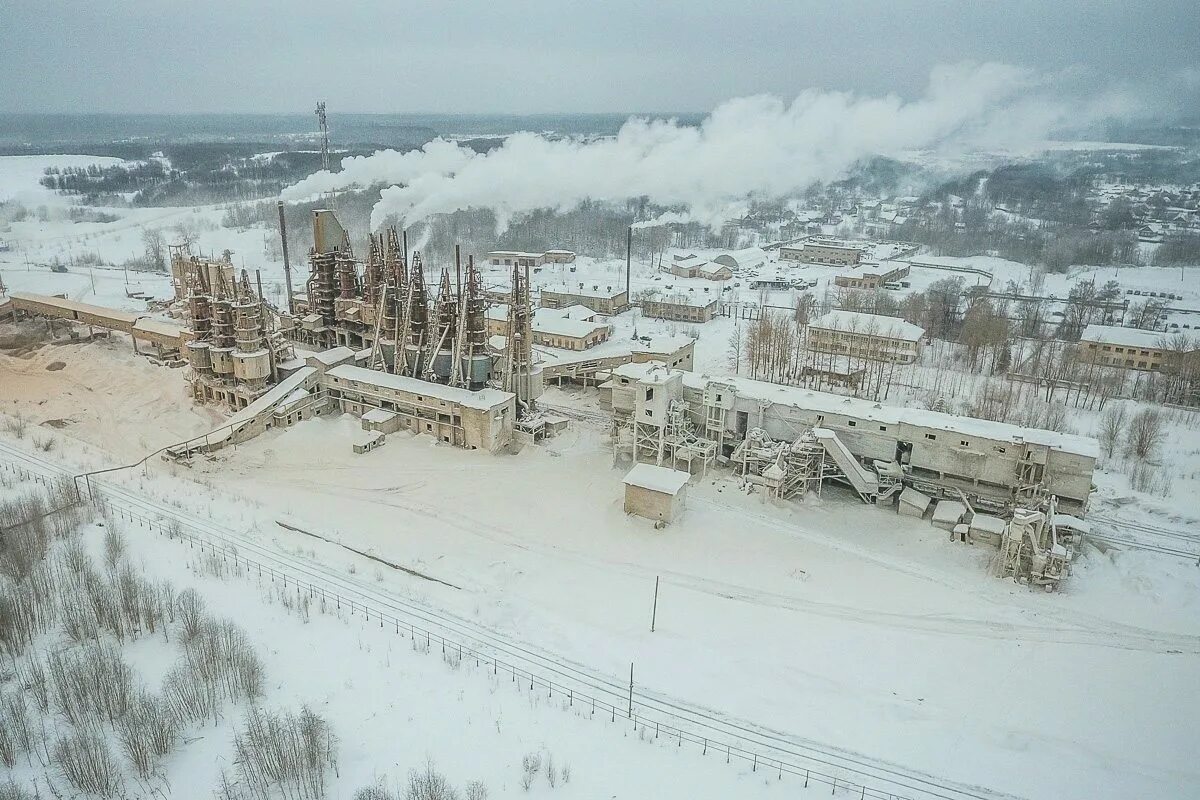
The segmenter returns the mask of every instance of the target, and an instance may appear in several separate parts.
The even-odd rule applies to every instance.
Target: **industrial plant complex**
[[[444,445],[497,453],[553,436],[571,423],[556,408],[539,409],[539,398],[548,384],[597,387],[609,420],[614,463],[633,470],[625,481],[628,511],[665,525],[684,511],[684,487],[696,477],[724,470],[748,488],[780,501],[819,491],[830,481],[847,485],[860,500],[919,517],[933,513],[933,523],[998,548],[997,571],[1053,589],[1069,573],[1072,551],[1081,538],[1098,450],[1092,439],[931,411],[910,409],[805,388],[693,371],[694,340],[685,335],[615,341],[611,321],[637,303],[643,316],[703,324],[720,312],[719,300],[683,292],[631,301],[629,287],[580,275],[571,283],[545,285],[532,296],[529,271],[551,264],[575,264],[571,251],[486,253],[485,263],[507,271],[507,287],[485,289],[474,259],[455,252],[454,264],[431,270],[394,227],[372,235],[358,252],[333,210],[312,212],[312,246],[303,293],[292,294],[290,276],[285,308],[265,301],[259,277],[235,269],[229,258],[202,258],[174,245],[170,261],[176,319],[118,312],[61,298],[12,293],[11,315],[33,315],[128,333],[135,346],[167,366],[185,366],[192,401],[224,407],[233,416],[212,431],[166,448],[162,456],[184,462],[321,415],[345,412],[361,419],[361,434],[346,446],[364,454],[399,432],[432,437]],[[808,323],[809,350],[866,363],[912,364],[919,356],[923,329],[898,318],[832,310]],[[870,270],[867,257],[892,246],[816,239],[781,249],[778,259]],[[688,254],[666,268],[669,275],[727,281],[744,262],[762,265],[762,251],[740,251],[709,263]]]

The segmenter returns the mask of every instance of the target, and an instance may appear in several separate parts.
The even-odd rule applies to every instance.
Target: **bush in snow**
[[[441,773],[437,771],[432,760],[428,760],[422,770],[412,770],[409,775],[409,782],[403,800],[458,800],[458,793]]]
[[[337,738],[326,720],[304,706],[298,714],[268,712],[253,706],[248,712],[243,727],[235,734],[234,745],[237,783],[222,786],[222,793],[229,797],[266,798],[277,792],[301,800],[316,800],[325,796],[327,769],[337,770]]]
[[[54,749],[54,762],[68,782],[82,793],[110,797],[123,793],[124,786],[120,770],[108,747],[102,734],[93,730],[78,730],[58,740]]]
[[[1130,454],[1144,460],[1152,456],[1161,444],[1165,434],[1163,414],[1158,409],[1146,408],[1131,417],[1126,434],[1126,446]]]

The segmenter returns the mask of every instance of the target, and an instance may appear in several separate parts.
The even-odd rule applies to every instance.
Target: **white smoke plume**
[[[952,153],[981,148],[1017,149],[1045,138],[1054,129],[1123,111],[1112,98],[1063,97],[1052,80],[1017,67],[992,63],[935,67],[925,96],[909,102],[895,96],[865,97],[843,92],[805,90],[790,104],[768,95],[732,99],[717,107],[698,128],[631,117],[615,137],[585,142],[518,132],[484,155],[439,139],[404,155],[391,150],[343,160],[341,173],[318,172],[284,191],[283,199],[296,199],[335,189],[386,184],[372,213],[371,228],[378,228],[390,214],[410,225],[436,214],[483,207],[492,209],[502,230],[514,216],[540,209],[567,211],[588,200],[615,203],[644,196],[656,205],[687,209],[677,217],[719,226],[731,207],[750,199],[787,197],[821,181],[837,180],[862,159],[932,149]]]
[[[630,226],[636,229],[640,229],[656,227],[672,224],[680,224],[692,222],[694,219],[691,214],[684,212],[666,212],[652,219],[635,222]]]

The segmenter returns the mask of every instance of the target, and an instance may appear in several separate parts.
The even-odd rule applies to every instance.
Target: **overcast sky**
[[[1046,0],[1039,2],[865,0],[692,0],[510,0],[406,0],[246,2],[0,0],[0,111],[217,112],[307,111],[321,97],[337,112],[450,112],[701,111],[731,97],[767,91],[788,98],[809,87],[914,96],[925,87],[932,65],[966,60],[1003,62],[1037,69],[1059,80],[1103,89],[1130,88],[1144,96],[1153,116],[1195,115],[1200,93],[1200,4],[1195,0]]]

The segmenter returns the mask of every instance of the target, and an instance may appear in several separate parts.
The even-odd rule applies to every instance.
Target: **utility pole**
[[[632,720],[632,707],[633,691],[634,669],[634,665],[631,661],[629,691],[628,700],[628,718]]]
[[[655,632],[656,622],[657,601],[659,588],[660,577],[656,575],[652,614],[651,632]]]

